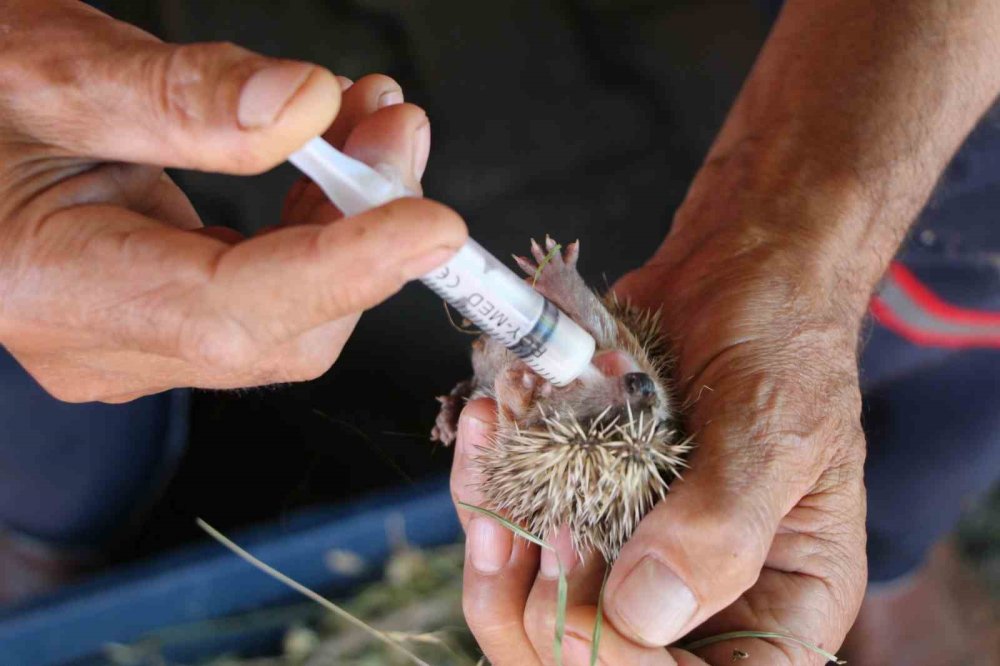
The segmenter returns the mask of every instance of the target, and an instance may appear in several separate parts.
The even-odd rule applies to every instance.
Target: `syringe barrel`
[[[422,277],[423,282],[491,337],[508,347],[540,375],[557,386],[563,386],[573,381],[588,367],[595,351],[595,341],[588,333],[473,240],[469,240],[446,265]]]
[[[596,344],[591,336],[478,244],[470,239],[446,265],[422,278],[423,282],[485,332],[512,350],[536,372],[558,386],[564,386],[580,376],[590,364]],[[319,137],[311,140],[288,159],[310,177],[345,215],[355,215],[400,197],[414,196],[400,180],[388,178],[361,162],[345,155]]]

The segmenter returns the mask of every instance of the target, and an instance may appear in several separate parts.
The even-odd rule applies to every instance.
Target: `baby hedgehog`
[[[483,396],[496,399],[500,416],[494,442],[480,451],[475,460],[481,471],[481,489],[489,507],[542,538],[566,524],[578,554],[597,549],[608,561],[614,560],[642,517],[665,495],[670,481],[678,475],[691,444],[681,433],[670,390],[668,359],[659,330],[659,313],[641,310],[617,299],[612,293],[601,297],[588,288],[576,269],[580,243],[574,242],[563,250],[549,237],[544,250],[533,240],[530,248],[537,264],[524,257],[514,257],[536,289],[593,336],[598,347],[593,362],[595,368],[563,388],[551,385],[508,349],[485,335],[473,342],[473,378],[458,384],[451,394],[438,399],[443,404],[431,437],[447,445],[454,441],[458,416],[466,400]]]

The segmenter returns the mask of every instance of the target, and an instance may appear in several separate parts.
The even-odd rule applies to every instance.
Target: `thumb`
[[[286,227],[232,246],[213,262],[211,288],[205,292],[207,313],[224,312],[257,342],[269,344],[285,340],[330,321],[368,309],[396,293],[407,281],[418,278],[445,263],[463,244],[468,236],[463,220],[449,208],[426,199],[404,198],[334,224]]]
[[[670,493],[642,521],[624,548],[609,577],[604,596],[606,613],[618,631],[640,644],[651,646],[669,645],[716,613],[728,606],[755,583],[765,562],[782,510],[776,505],[782,502],[765,488],[752,488],[733,483],[728,474],[709,463],[697,467],[693,459],[692,468],[683,481],[672,485]]]
[[[313,64],[265,57],[228,43],[166,44],[149,35],[76,2],[50,3],[48,12],[37,12],[22,20],[31,22],[7,57],[20,58],[19,73],[9,99],[20,128],[33,138],[77,156],[240,174],[260,172],[271,168],[330,125],[340,106],[340,85],[332,73]],[[44,57],[27,57],[41,50]]]

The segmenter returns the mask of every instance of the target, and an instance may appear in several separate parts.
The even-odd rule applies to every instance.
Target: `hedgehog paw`
[[[472,391],[473,385],[472,381],[468,380],[459,383],[447,396],[439,396],[437,399],[441,406],[431,433],[431,440],[440,442],[446,446],[450,446],[456,440],[458,423],[461,412]]]
[[[552,385],[537,374],[522,362],[518,362],[498,376],[495,383],[495,391],[498,405],[504,410],[504,416],[513,421],[520,421],[528,415],[540,396],[549,396],[552,391]]]

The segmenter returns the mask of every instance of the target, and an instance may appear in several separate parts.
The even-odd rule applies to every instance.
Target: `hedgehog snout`
[[[656,403],[657,399],[656,386],[651,376],[642,372],[632,372],[622,376],[621,380],[627,399],[634,409],[643,409],[651,407]]]

